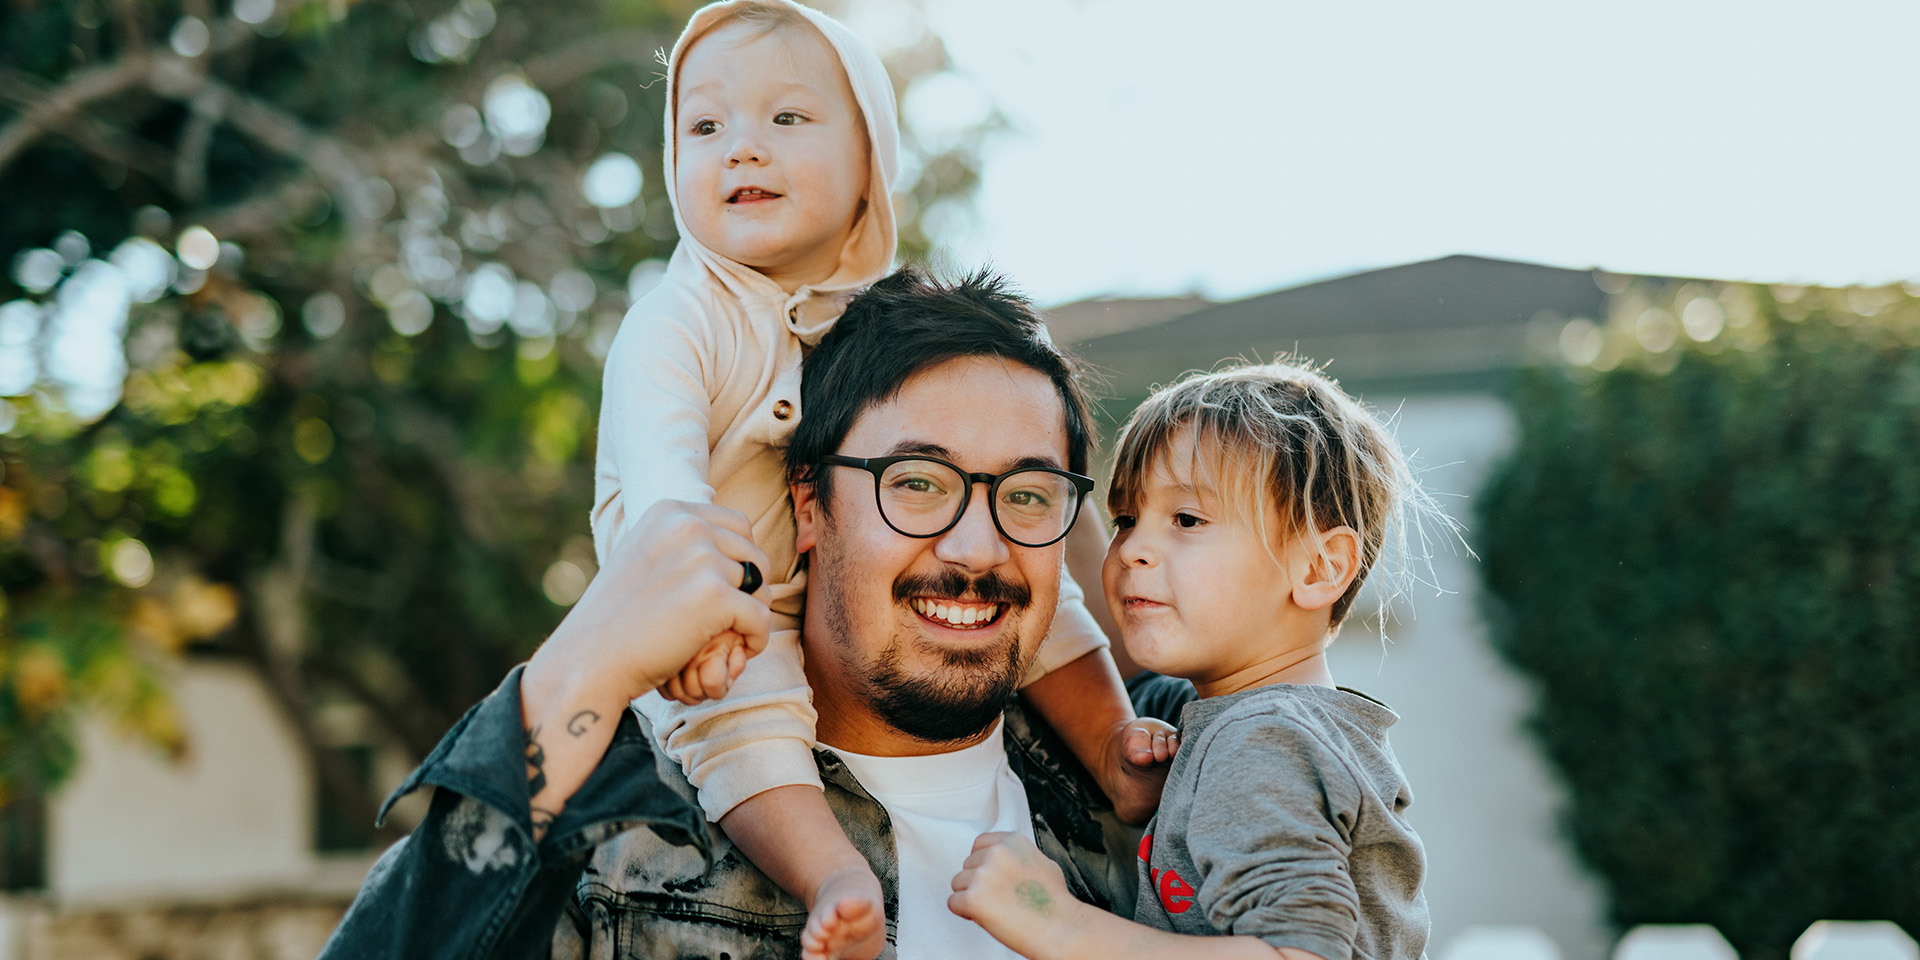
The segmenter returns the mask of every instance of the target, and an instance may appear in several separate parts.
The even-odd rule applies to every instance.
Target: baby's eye
[[[1197,527],[1203,525],[1207,521],[1189,513],[1182,512],[1174,514],[1174,521],[1177,526],[1188,529]]]
[[[690,128],[690,132],[699,136],[704,136],[709,135],[717,131],[718,127],[717,122],[711,119],[702,119],[695,122]]]
[[[1136,523],[1136,518],[1129,515],[1116,515],[1111,518],[1110,522],[1116,530],[1125,530],[1132,529]]]
[[[799,114],[792,111],[782,111],[773,117],[773,122],[780,125],[797,125],[806,119]]]

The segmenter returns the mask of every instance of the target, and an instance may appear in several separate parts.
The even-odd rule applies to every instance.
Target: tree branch
[[[181,133],[173,160],[173,181],[176,193],[188,204],[197,206],[204,200],[207,186],[207,160],[213,134],[218,122],[218,114],[204,106],[208,98],[202,97],[191,101],[190,116]]]
[[[148,83],[154,74],[157,61],[144,56],[135,56],[112,63],[75,72],[0,130],[0,172],[4,172],[11,162],[44,132],[76,117],[91,104]]]
[[[173,159],[163,148],[132,136],[118,128],[88,116],[78,115],[57,122],[48,129],[65,137],[83,150],[102,160],[123,165],[164,183],[171,175]],[[0,100],[24,109],[38,102],[45,94],[45,87],[19,71],[0,68]]]

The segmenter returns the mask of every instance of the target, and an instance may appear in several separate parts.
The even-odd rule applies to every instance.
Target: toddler
[[[1186,705],[1162,804],[1140,845],[1139,892],[1133,923],[1072,899],[1056,867],[1021,837],[983,834],[955,882],[950,907],[1026,957],[1280,957],[1290,960],[1419,960],[1428,936],[1423,846],[1406,819],[1412,795],[1386,738],[1397,715],[1375,699],[1334,685],[1325,653],[1392,530],[1404,558],[1406,522],[1434,512],[1382,424],[1328,379],[1305,366],[1275,363],[1194,376],[1155,394],[1133,414],[1122,433],[1109,499],[1116,529],[1103,570],[1103,585],[1127,650],[1144,668],[1191,680],[1200,699]]]
[[[796,640],[805,575],[799,568],[781,450],[799,417],[802,355],[829,330],[854,292],[888,272],[895,254],[895,221],[889,193],[897,171],[898,138],[892,89],[883,65],[869,48],[831,18],[787,0],[729,0],[696,11],[667,59],[665,177],[681,239],[659,284],[632,306],[609,353],[601,414],[593,527],[596,550],[604,559],[648,506],[664,499],[709,502],[742,512],[772,564],[758,593],[775,612],[772,642],[749,667],[737,635],[717,639],[663,690],[636,700],[666,752],[686,771],[704,810],[767,875],[806,904],[805,956],[871,958],[884,946],[880,884],[827,808],[812,754],[815,718]],[[1150,721],[1136,721],[1079,588],[1064,576],[1054,628],[1026,679],[1029,697],[1103,784],[1122,816],[1141,822],[1151,813],[1165,769],[1154,770]]]

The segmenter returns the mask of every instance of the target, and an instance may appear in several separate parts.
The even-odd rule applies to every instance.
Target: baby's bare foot
[[[822,882],[817,890],[806,927],[801,936],[802,960],[874,960],[884,946],[884,912],[878,880],[869,869],[856,869],[835,873]]]

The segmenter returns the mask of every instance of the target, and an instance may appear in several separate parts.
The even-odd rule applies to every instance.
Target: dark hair
[[[802,363],[801,416],[786,452],[787,473],[792,483],[812,482],[823,505],[829,497],[831,472],[814,469],[822,457],[836,453],[860,414],[891,399],[912,376],[949,360],[975,356],[993,356],[1029,367],[1051,379],[1064,407],[1069,470],[1085,474],[1090,454],[1089,414],[1078,362],[1053,344],[1029,300],[1010,289],[1005,279],[984,269],[951,283],[931,279],[909,266],[878,281],[851,301],[842,317]]]

